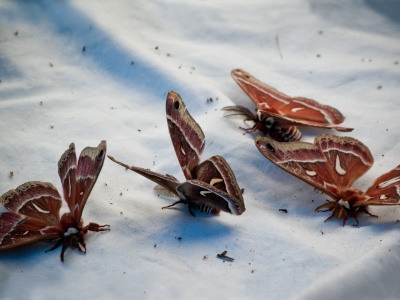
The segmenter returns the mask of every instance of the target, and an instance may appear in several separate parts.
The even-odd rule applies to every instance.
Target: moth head
[[[265,118],[262,117],[262,114],[260,114],[259,117],[260,120],[267,131],[268,131],[272,128],[274,127],[275,123],[275,121],[273,117],[269,117]]]

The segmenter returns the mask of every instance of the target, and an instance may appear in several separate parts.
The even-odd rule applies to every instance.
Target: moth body
[[[174,177],[154,172],[150,170],[138,167],[126,165],[109,156],[112,161],[145,177],[163,187],[179,197],[179,200],[162,208],[169,208],[181,203],[187,205],[190,213],[194,217],[193,208],[209,214],[218,214],[221,210],[233,214],[239,215],[245,211],[244,201],[235,177],[233,172],[227,162],[220,156],[213,156],[201,163],[200,158],[205,146],[205,137],[201,128],[187,110],[185,105],[179,94],[172,91],[168,93],[166,101],[166,109],[167,123],[173,147],[186,180],[185,182],[181,183]]]
[[[274,164],[332,197],[332,201],[317,207],[314,211],[332,211],[331,216],[327,220],[334,218],[343,219],[343,226],[350,217],[355,219],[358,225],[358,214],[363,213],[373,216],[368,210],[368,205],[400,205],[400,165],[377,178],[375,182],[365,192],[351,187],[354,181],[370,169],[374,160],[367,146],[352,137],[340,137],[329,134],[322,134],[315,138],[314,143],[299,142],[284,143],[278,142],[268,137],[256,137],[255,143],[260,152]]]

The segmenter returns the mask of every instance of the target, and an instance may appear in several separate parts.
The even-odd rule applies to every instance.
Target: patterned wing
[[[31,181],[23,184],[14,189],[7,192],[0,197],[0,204],[4,206],[7,210],[33,218],[43,220],[48,226],[58,226],[60,217],[59,213],[62,203],[61,198],[56,188],[50,183],[35,181]]]
[[[173,194],[178,195],[176,189],[179,184],[180,184],[178,180],[174,177],[170,175],[163,175],[159,173],[154,172],[148,169],[141,168],[133,166],[129,166],[121,162],[117,161],[114,157],[110,156],[108,156],[111,160],[120,165],[141,175],[158,184],[162,186],[173,193]]]
[[[333,183],[342,190],[349,188],[353,183],[357,179],[370,169],[373,164],[374,160],[367,146],[366,146],[358,140],[350,137],[340,137],[329,134],[323,134],[316,137],[314,142],[320,150],[326,157],[329,167],[330,178],[333,178]]]
[[[1,251],[33,243],[42,240],[50,240],[62,237],[63,233],[61,227],[50,226],[42,220],[33,218],[12,212],[7,212],[3,213],[0,213],[0,251]]]
[[[364,198],[366,198],[366,200],[358,202],[353,206],[370,205],[400,205],[400,164],[397,167],[387,173],[384,174],[379,177],[364,194]]]
[[[0,213],[0,251],[20,246],[42,240],[54,239],[62,236],[63,232],[59,220],[59,211],[62,203],[60,195],[53,185],[49,183],[39,182],[27,182],[18,187],[14,190],[11,190],[1,196],[0,203],[11,212]]]
[[[245,210],[244,202],[240,188],[236,180],[236,178],[232,170],[229,165],[223,157],[219,156],[212,156],[212,157],[200,164],[197,169],[196,174],[196,179],[200,181],[204,182],[222,191],[227,193],[237,199],[237,201],[241,203],[240,207],[242,212]]]
[[[327,162],[326,158],[316,145],[304,142],[294,142],[288,143],[278,142],[268,137],[256,137],[255,142],[256,146],[261,153],[273,163],[284,170],[329,195],[334,199],[337,199],[339,192],[338,187],[336,187],[329,171],[330,167]]]
[[[87,147],[81,152],[75,173],[76,177],[76,184],[75,188],[69,186],[69,182],[64,179],[61,175],[63,174],[62,170],[64,169],[63,159],[65,154],[61,157],[59,164],[59,172],[61,180],[63,184],[63,189],[69,191],[75,190],[73,198],[69,198],[69,192],[64,196],[72,203],[68,203],[71,211],[71,214],[76,223],[79,224],[85,204],[96,182],[102,168],[106,154],[106,141],[102,141],[97,147]],[[70,195],[73,195],[72,191]],[[72,148],[70,148],[66,153]]]
[[[339,137],[327,134],[322,134],[315,138],[314,144],[303,142],[280,143],[266,137],[256,137],[256,145],[261,153],[279,167],[326,193],[336,200],[340,199],[340,192],[349,188],[353,182],[368,170],[373,165],[373,158],[368,148],[358,140],[348,137]]]
[[[58,173],[61,180],[63,191],[64,198],[68,205],[70,212],[73,212],[76,206],[77,197],[76,194],[76,167],[77,161],[75,148],[75,144],[71,143],[69,147],[63,154],[60,159],[58,163]]]
[[[218,214],[220,210],[236,215],[241,215],[245,209],[243,201],[242,201],[231,195],[213,186],[202,181],[196,180],[190,180],[180,184],[177,188],[178,194],[181,199],[185,199],[195,208],[207,213],[214,214]]]
[[[344,119],[343,115],[336,109],[330,106],[324,105],[310,99],[299,97],[293,98],[260,81],[248,73],[240,69],[236,69],[231,72],[232,77],[256,105],[258,109],[266,113],[279,117],[284,118],[295,123],[313,126],[324,127],[345,131],[353,130],[349,128],[338,127],[329,125],[342,123]]]
[[[273,110],[267,111],[269,110],[260,110],[260,113],[273,117],[278,121],[284,121],[290,124],[302,125],[321,128],[331,129],[336,130],[342,132],[348,132],[353,130],[353,128],[344,127],[335,125],[333,125],[330,123],[324,123],[317,121],[304,119],[300,118],[296,118],[285,115],[281,112],[274,112]]]
[[[166,109],[167,121],[172,142],[178,159],[186,179],[193,179],[195,175],[195,170],[198,164],[205,145],[205,137],[201,128],[188,112],[184,103],[179,94],[171,91],[168,94],[166,102]]]

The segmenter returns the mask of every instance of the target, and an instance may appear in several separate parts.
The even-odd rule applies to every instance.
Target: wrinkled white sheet
[[[108,153],[124,162],[183,178],[170,141],[165,116],[165,99],[168,91],[173,90],[180,93],[192,115],[203,128],[207,141],[203,159],[219,153],[227,159],[245,191],[246,212],[239,217],[223,213],[218,217],[190,216],[183,205],[170,210],[160,210],[172,200],[158,197],[152,190],[152,182],[107,160],[83,214],[84,220],[111,225],[111,232],[87,234],[87,255],[67,250],[64,264],[59,261],[59,250],[43,253],[53,244],[41,243],[0,253],[0,299],[7,299],[206,299],[397,299],[400,292],[400,272],[399,207],[371,208],[380,217],[361,216],[358,228],[351,219],[344,228],[339,220],[324,221],[329,215],[312,211],[328,197],[273,165],[258,152],[253,143],[254,134],[243,135],[238,127],[243,125],[241,120],[224,118],[220,108],[238,103],[253,109],[253,104],[230,77],[230,69],[243,68],[261,80],[292,96],[306,96],[340,109],[346,116],[345,126],[356,128],[349,134],[368,145],[375,158],[375,165],[354,186],[364,190],[380,175],[399,165],[400,141],[399,109],[400,81],[400,2],[372,0],[336,1],[303,0],[295,1],[209,1],[205,0],[111,1],[0,1],[0,193],[5,192],[29,180],[50,181],[61,190],[56,162],[71,142],[75,142],[78,153],[86,146],[95,146],[104,138],[108,143]],[[303,129],[304,140],[311,141],[321,130]],[[226,249],[235,262],[223,262],[215,256]],[[280,208],[288,209],[288,214],[280,212]]]

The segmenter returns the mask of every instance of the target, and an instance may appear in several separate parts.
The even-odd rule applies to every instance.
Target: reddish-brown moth
[[[86,147],[81,153],[77,164],[75,145],[71,144],[61,157],[58,163],[58,172],[61,179],[65,201],[67,202],[69,209],[68,213],[63,214],[61,218],[59,213],[62,203],[61,197],[58,191],[51,183],[35,181],[26,182],[15,189],[9,191],[1,196],[0,202],[9,212],[0,213],[0,251],[9,249],[43,240],[58,240],[48,252],[62,246],[61,261],[64,261],[64,253],[68,247],[77,248],[82,252],[86,254],[85,234],[89,231],[99,232],[109,230],[109,225],[99,225],[93,222],[85,226],[81,217],[86,202],[103,166],[106,153],[106,141],[102,141],[97,147]]]
[[[252,128],[246,129],[247,132],[260,131],[277,141],[286,142],[301,140],[301,133],[295,125],[301,125],[333,129],[339,131],[352,131],[352,128],[341,127],[336,125],[344,122],[344,116],[336,109],[330,106],[323,105],[311,99],[300,97],[291,97],[260,81],[248,73],[240,69],[235,69],[230,72],[233,78],[254,103],[258,110],[256,115],[246,108],[242,106],[231,106],[225,107],[222,109],[233,113],[229,115],[241,115],[245,116],[245,120],[253,121],[255,124]]]
[[[371,205],[400,205],[400,165],[377,179],[366,192],[351,188],[353,182],[370,169],[374,160],[367,146],[352,137],[340,137],[329,134],[322,134],[315,138],[314,143],[298,142],[284,143],[276,141],[268,137],[256,137],[255,143],[260,152],[273,163],[279,167],[318,189],[330,196],[334,200],[316,208],[315,211],[333,211],[328,220],[336,216],[337,219],[343,218],[343,226],[349,217],[354,217],[358,225],[357,215],[363,212],[369,214],[367,207]]]
[[[221,210],[232,214],[239,215],[244,212],[245,207],[241,191],[238,185],[234,174],[225,159],[220,156],[213,156],[200,164],[200,158],[205,146],[205,139],[203,131],[187,110],[185,105],[179,94],[171,91],[167,94],[166,107],[167,121],[172,142],[179,162],[185,177],[187,181],[180,183],[175,177],[154,172],[147,169],[127,165],[118,161],[112,157],[108,156],[113,161],[155,182],[179,197],[179,201],[162,208],[168,208],[180,203],[188,205],[190,214],[194,216],[192,209],[196,209],[211,214],[218,214]]]

